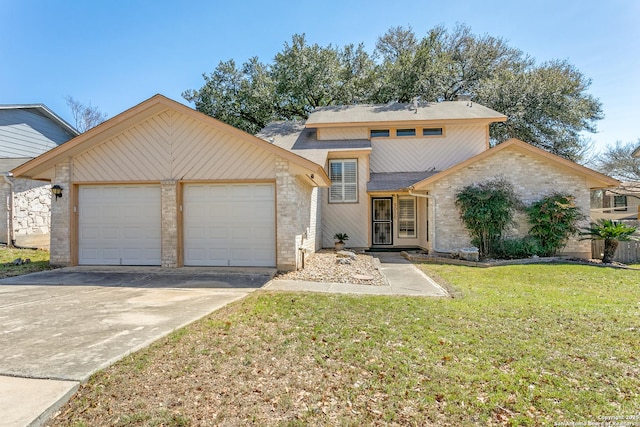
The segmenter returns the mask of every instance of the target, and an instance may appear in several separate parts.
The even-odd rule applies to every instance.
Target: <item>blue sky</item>
[[[602,101],[606,118],[598,123],[599,133],[589,135],[600,149],[617,141],[637,141],[640,135],[640,3],[636,0],[541,0],[531,1],[413,0],[321,1],[317,2],[180,0],[128,1],[0,0],[0,27],[4,36],[0,46],[0,104],[43,103],[72,124],[73,120],[63,97],[69,95],[86,104],[90,103],[112,117],[157,93],[184,103],[181,92],[203,86],[202,74],[211,72],[220,61],[234,59],[240,64],[253,55],[268,63],[296,33],[306,33],[308,43],[343,45],[363,42],[368,52],[372,52],[377,38],[394,26],[411,27],[420,38],[437,24],[452,28],[458,23],[469,25],[474,33],[501,37],[540,62],[555,59],[566,59],[593,81],[589,92]]]

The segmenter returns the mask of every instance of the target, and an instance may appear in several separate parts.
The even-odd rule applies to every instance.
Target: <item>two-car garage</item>
[[[273,183],[229,183],[221,184],[199,183],[186,183],[182,185],[183,203],[177,207],[182,215],[183,264],[189,266],[259,266],[272,267],[276,265],[275,249],[275,191]],[[130,185],[80,185],[78,193],[78,263],[82,265],[161,265],[162,226],[160,185]]]
[[[48,181],[62,189],[64,194],[51,202],[51,264],[56,265],[134,265],[176,268],[185,266],[268,267],[289,270],[299,267],[302,250],[316,250],[319,216],[317,187],[330,185],[330,180],[322,166],[263,139],[247,133],[160,95],[154,96],[13,170],[15,177]]]

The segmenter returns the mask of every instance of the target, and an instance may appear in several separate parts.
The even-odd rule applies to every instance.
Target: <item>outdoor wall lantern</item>
[[[61,197],[62,197],[62,187],[58,185],[55,185],[51,187],[51,193],[56,196],[56,200]]]

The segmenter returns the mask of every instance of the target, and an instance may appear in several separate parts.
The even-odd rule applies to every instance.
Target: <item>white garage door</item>
[[[192,266],[262,266],[275,267],[275,193],[273,184],[191,184],[185,185],[183,202],[184,210],[184,264]]]
[[[92,265],[161,265],[161,218],[160,187],[152,185],[105,185],[103,186],[80,186],[79,191],[79,264]]]

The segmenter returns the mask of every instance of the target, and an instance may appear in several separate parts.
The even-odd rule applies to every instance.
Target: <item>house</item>
[[[622,182],[619,186],[601,191],[601,200],[599,197],[597,206],[592,206],[591,215],[591,219],[636,220],[640,219],[640,183],[636,182]]]
[[[445,252],[469,245],[469,238],[454,207],[455,191],[469,184],[505,175],[527,203],[558,190],[572,193],[586,213],[589,208],[589,190],[618,185],[617,181],[515,139],[489,148],[489,124],[506,120],[506,116],[470,101],[328,107],[316,109],[305,122],[272,123],[255,137],[162,96],[157,95],[13,170],[15,176],[48,181],[63,188],[63,196],[52,203],[51,262],[58,265],[86,264],[188,266],[265,266],[288,270],[300,268],[304,255],[332,245],[334,233],[348,233],[350,248],[417,248]],[[590,243],[574,240],[566,247],[568,254],[590,257]],[[513,233],[526,232],[525,224]]]
[[[511,182],[526,205],[557,191],[573,194],[584,213],[590,212],[590,189],[617,185],[618,181],[518,140],[513,139],[491,148],[489,142],[489,124],[507,120],[504,115],[470,101],[379,105],[360,105],[320,108],[313,112],[305,123],[274,123],[257,135],[326,167],[333,186],[322,192],[322,247],[331,247],[335,232],[347,233],[350,237],[349,246],[357,248],[421,248],[433,252],[450,252],[470,245],[469,235],[460,220],[455,204],[455,193],[465,186],[502,176]],[[567,256],[591,257],[589,241],[571,240],[565,249]],[[525,235],[528,230],[525,217],[519,216],[517,229],[512,231],[513,235]]]
[[[0,105],[0,173],[3,177],[0,181],[0,243],[28,247],[49,248],[50,209],[51,199],[50,185],[46,182],[11,177],[10,171],[16,167],[61,144],[78,135],[74,128],[42,104],[28,104],[26,105]]]

